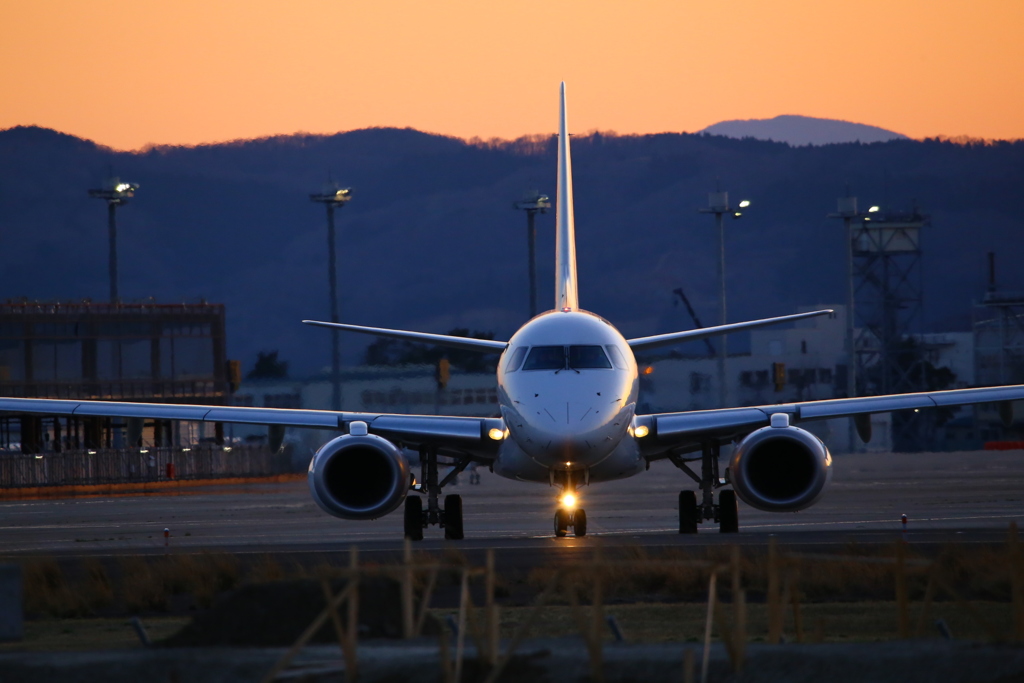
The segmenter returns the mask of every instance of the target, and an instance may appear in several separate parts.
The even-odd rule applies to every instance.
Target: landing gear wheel
[[[738,508],[735,490],[724,490],[719,493],[719,515],[720,533],[738,533],[739,529],[738,522]]]
[[[562,537],[566,536],[570,522],[570,514],[567,510],[559,509],[555,512],[554,519],[554,532],[556,537]]]
[[[697,506],[697,501],[696,492],[688,490],[684,490],[679,493],[679,534],[697,534],[699,519],[699,510]]]
[[[574,531],[574,535],[577,537],[582,537],[586,535],[587,531],[587,517],[585,511],[582,509],[576,509],[572,515],[572,523]]]
[[[448,540],[462,540],[464,537],[463,525],[462,504],[461,496],[456,494],[445,496],[444,513],[444,522],[445,538]]]
[[[423,514],[422,499],[417,496],[409,496],[405,499],[404,516],[404,537],[413,541],[419,541],[423,539]]]

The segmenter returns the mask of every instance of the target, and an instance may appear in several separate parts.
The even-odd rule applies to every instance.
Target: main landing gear
[[[404,516],[404,536],[413,541],[422,540],[424,529],[431,525],[437,525],[443,528],[446,540],[462,540],[464,536],[462,506],[461,496],[456,494],[445,495],[444,508],[440,507],[438,499],[443,487],[452,481],[468,466],[471,460],[467,457],[458,461],[442,480],[438,481],[438,457],[436,448],[424,447],[420,450],[422,483],[417,490],[421,492],[425,491],[427,496],[427,509],[423,510],[423,498],[416,496],[408,496],[405,501]]]
[[[737,498],[734,490],[724,490],[719,493],[717,505],[714,501],[714,489],[725,485],[725,480],[719,477],[719,465],[720,443],[703,443],[701,459],[701,477],[696,475],[679,455],[671,455],[670,459],[675,465],[701,486],[702,500],[698,505],[696,491],[684,490],[679,493],[679,534],[697,534],[697,525],[706,520],[712,520],[719,525],[719,533],[735,533],[739,532]]]

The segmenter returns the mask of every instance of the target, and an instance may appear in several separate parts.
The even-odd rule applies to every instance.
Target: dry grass
[[[76,651],[90,651],[108,649],[136,649],[142,647],[130,621],[126,619],[92,618],[77,619],[45,619],[26,622],[24,640],[0,644],[0,652],[22,651],[35,652]],[[144,625],[152,641],[161,640],[180,630],[189,620],[185,617],[151,617],[144,620]]]
[[[264,555],[242,565],[237,557],[219,552],[145,557],[125,557],[115,560],[86,559],[77,564],[45,558],[23,562],[26,612],[31,615],[63,618],[119,614],[153,614],[183,603],[174,596],[189,596],[196,607],[207,608],[219,595],[243,583],[263,583],[294,578],[342,578],[348,568],[321,558],[303,564],[283,562],[279,556]],[[595,575],[600,577],[606,603],[705,602],[710,569],[694,561],[727,567],[719,576],[719,598],[731,602],[730,564],[732,548],[723,546],[698,549],[677,549],[655,554],[640,546],[605,547],[600,557],[618,564],[596,571],[590,557],[582,559],[563,581],[557,603],[566,604],[569,590],[574,590],[583,603],[591,601]],[[840,552],[845,558],[838,561],[790,560],[787,565],[792,586],[803,603],[832,603],[850,601],[888,601],[895,598],[895,572],[893,563],[864,563],[857,558],[893,558],[896,547],[870,549],[850,547]],[[946,583],[967,600],[1009,602],[1011,567],[1006,547],[949,546],[933,557]],[[495,594],[506,603],[527,604],[546,585],[555,571],[567,569],[569,565],[537,567],[524,574],[503,574],[499,563]],[[742,583],[750,604],[765,602],[769,561],[763,547],[741,552]],[[437,589],[452,599],[451,587],[458,585],[460,568],[471,565],[463,553],[450,549],[435,553],[414,553],[414,562],[420,566],[439,563],[454,567],[437,576]],[[921,600],[928,580],[926,568],[908,565],[906,576],[910,600]],[[364,569],[394,575],[395,565],[362,564]],[[415,572],[415,590],[422,591],[429,577],[425,571]],[[473,578],[474,596],[478,595],[484,581]],[[920,559],[912,547],[906,550],[909,559]],[[940,592],[937,599],[949,601],[951,596]]]
[[[801,606],[803,642],[873,642],[899,639],[896,603],[871,601],[852,603],[818,603]],[[703,639],[707,607],[704,603],[646,604],[609,605],[604,612],[615,617],[629,642],[697,642]],[[988,638],[985,629],[967,612],[955,604],[941,603],[933,606],[930,617],[921,634],[925,638],[940,638],[934,620],[943,619],[956,639],[982,641]],[[529,637],[562,637],[579,633],[577,622],[568,606],[556,605],[547,608],[530,633]],[[975,601],[970,604],[1001,633],[1012,633],[1012,607],[1005,603]],[[763,642],[767,635],[767,613],[764,605],[749,605],[747,615],[747,633],[749,642]],[[527,607],[502,607],[500,613],[501,638],[511,638],[531,610]],[[792,610],[787,610],[784,633],[789,643],[797,640]],[[921,606],[916,604],[911,611],[911,628],[916,628]],[[442,621],[448,615],[456,616],[456,610],[431,610]],[[731,622],[731,609],[727,604],[719,616]],[[581,612],[587,624],[591,623],[590,607],[582,607]],[[722,638],[717,618],[712,638],[717,641]],[[611,639],[610,630],[602,626],[601,637]]]
[[[898,636],[895,602],[815,603],[802,606],[803,642],[867,642],[895,640]],[[140,644],[128,619],[94,618],[51,619],[26,621],[24,641],[0,644],[0,651],[72,651],[139,648]],[[641,604],[608,606],[606,613],[615,617],[629,642],[697,642],[702,640],[706,607],[704,603]],[[953,603],[936,604],[922,634],[923,638],[939,638],[934,620],[943,619],[958,640],[986,640],[985,630],[966,612]],[[548,608],[530,633],[530,637],[561,637],[579,633],[569,606],[557,605]],[[974,600],[971,606],[1003,633],[1012,632],[1010,604]],[[159,640],[169,636],[185,625],[187,617],[150,616],[142,620],[152,640]],[[500,613],[501,638],[510,638],[530,612],[529,607],[502,607]],[[763,642],[768,628],[764,605],[750,605],[748,612],[748,641]],[[792,611],[787,611],[784,634],[789,642],[796,642]],[[442,620],[447,615],[456,616],[457,610],[430,610]],[[920,604],[912,606],[911,625],[917,626]],[[585,606],[581,612],[589,624],[590,610]],[[712,636],[717,642],[722,637],[716,626]],[[611,632],[602,628],[602,637],[611,640]],[[722,617],[732,619],[727,605]]]
[[[236,586],[241,578],[238,560],[230,555],[205,553],[198,555],[176,555],[156,558],[124,557],[109,567],[96,558],[85,558],[78,567],[69,567],[71,578],[54,558],[48,558],[26,561],[23,565],[25,611],[30,615],[64,618],[94,615],[108,608],[120,606],[127,613],[134,614],[167,610],[172,596],[186,594],[193,596],[200,607],[207,607],[217,595]]]
[[[589,600],[595,576],[600,576],[606,600],[639,602],[656,600],[697,601],[706,599],[710,569],[696,564],[702,562],[720,565],[718,593],[724,600],[731,600],[731,547],[714,547],[696,550],[674,550],[653,556],[643,547],[624,547],[602,553],[602,558],[616,564],[596,572],[592,564],[582,563],[563,580],[563,590],[573,585],[582,599]],[[789,577],[803,600],[814,602],[889,600],[894,598],[896,579],[895,564],[891,562],[862,562],[862,558],[891,560],[897,551],[894,546],[867,551],[853,547],[842,550],[838,560],[788,559],[782,565],[782,575]],[[966,599],[1009,601],[1011,565],[1006,549],[996,547],[966,548],[950,545],[931,558],[923,558],[911,549],[906,550],[908,560],[934,559],[941,576]],[[740,574],[749,601],[764,601],[767,591],[769,563],[766,551],[756,549],[740,553]],[[924,595],[928,580],[928,568],[911,563],[906,566],[905,573],[910,599],[918,599]],[[539,592],[558,568],[548,566],[532,569],[525,578],[531,592]]]
[[[62,617],[83,616],[82,604],[77,592],[70,587],[59,564],[52,557],[26,562],[23,566],[23,584],[25,608],[27,612]]]

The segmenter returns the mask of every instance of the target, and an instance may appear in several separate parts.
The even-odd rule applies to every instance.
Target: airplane
[[[998,403],[1004,415],[1012,415],[1011,401],[1024,399],[1024,385],[826,400],[660,414],[636,414],[639,374],[634,352],[832,313],[824,310],[626,340],[610,322],[580,307],[576,270],[572,172],[565,84],[561,83],[557,165],[555,307],[528,320],[507,342],[307,320],[310,325],[501,355],[497,371],[500,418],[386,414],[316,410],[37,399],[0,398],[0,412],[240,423],[343,431],[316,451],[307,470],[312,499],[328,514],[348,520],[377,519],[404,506],[404,536],[422,541],[426,527],[439,526],[450,541],[464,538],[462,497],[452,494],[440,499],[444,488],[471,463],[485,466],[501,477],[556,486],[561,493],[553,524],[555,537],[587,535],[587,515],[578,498],[581,487],[641,474],[655,461],[667,459],[695,482],[700,491],[681,490],[678,500],[679,533],[697,534],[698,525],[712,520],[723,534],[739,532],[737,498],[756,509],[779,512],[803,510],[821,498],[831,477],[832,457],[823,441],[798,425],[806,421],[850,417],[863,441],[870,440],[870,413],[981,403]],[[725,476],[718,470],[721,446],[735,444]],[[419,450],[420,477],[414,475],[404,449]],[[451,467],[441,478],[438,465]],[[699,474],[690,466],[699,461]]]

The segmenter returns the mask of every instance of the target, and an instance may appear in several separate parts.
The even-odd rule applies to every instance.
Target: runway
[[[836,457],[832,485],[818,504],[803,512],[782,514],[758,512],[740,503],[740,535],[720,535],[715,524],[705,523],[696,537],[677,534],[677,491],[692,487],[690,480],[668,463],[655,463],[648,472],[630,479],[581,489],[581,499],[589,518],[589,534],[585,539],[551,537],[557,489],[501,479],[483,470],[481,485],[468,486],[468,475],[444,492],[463,494],[466,540],[451,544],[470,551],[493,547],[505,554],[587,549],[597,544],[633,544],[647,547],[694,546],[722,543],[764,544],[773,535],[786,544],[818,545],[891,542],[901,535],[900,514],[908,515],[908,540],[926,543],[1003,541],[1009,521],[1024,521],[1024,451],[924,454],[867,454]],[[44,555],[104,555],[212,551],[243,553],[318,553],[342,551],[357,544],[363,552],[396,553],[401,549],[402,517],[400,510],[380,520],[356,522],[329,517],[314,504],[303,482],[225,488],[214,491],[198,487],[192,495],[141,495],[0,503],[0,554],[7,556]],[[417,548],[438,549],[448,546],[440,529],[430,528]],[[170,528],[169,547],[164,546],[163,528]]]

